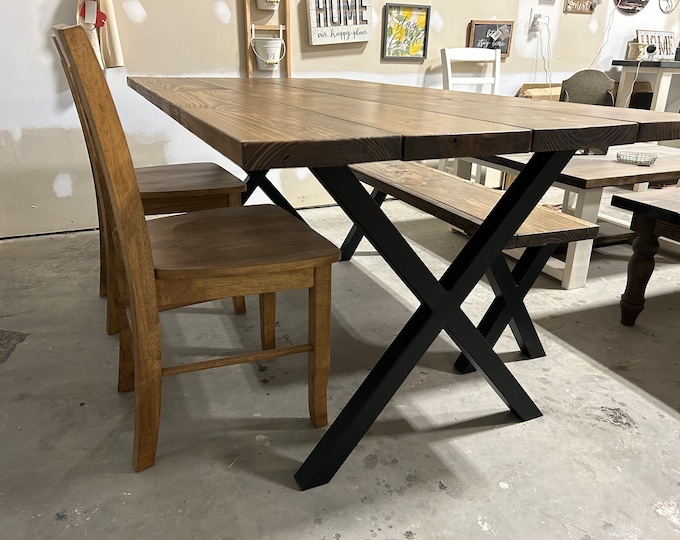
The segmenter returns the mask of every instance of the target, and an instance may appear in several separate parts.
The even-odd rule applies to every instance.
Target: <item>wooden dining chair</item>
[[[135,170],[145,215],[154,215],[180,213],[232,206],[241,206],[241,194],[246,191],[245,183],[215,163],[207,162],[199,162],[141,167]],[[100,242],[100,277],[99,282],[100,296],[107,296],[109,292],[108,279],[111,272],[106,246],[112,243],[106,238],[108,227],[97,195]],[[57,47],[64,73],[74,98],[89,155],[92,163],[92,152],[91,129],[88,124],[87,117],[82,112],[83,106],[79,99],[78,93],[74,91],[71,68],[62,56],[62,51]],[[107,305],[107,332],[112,335],[118,332],[112,312],[114,301],[109,298]],[[241,314],[246,312],[245,298],[241,297],[233,297],[234,312]],[[92,175],[96,174],[96,168],[92,165]]]
[[[133,469],[140,472],[154,464],[159,430],[161,397],[161,378],[165,376],[306,352],[308,356],[308,407],[313,426],[327,425],[326,395],[330,357],[330,326],[331,264],[339,259],[339,249],[299,220],[273,204],[219,208],[145,220],[144,210],[128,146],[109,89],[82,26],[61,26],[54,29],[57,44],[70,68],[75,89],[91,132],[92,147],[102,211],[112,227],[114,278],[111,283],[115,290],[117,322],[120,328],[119,391],[135,391]],[[238,295],[259,294],[261,321],[274,320],[276,291],[307,288],[309,294],[307,343],[277,347],[272,324],[262,324],[262,350],[180,365],[162,366],[159,311]]]

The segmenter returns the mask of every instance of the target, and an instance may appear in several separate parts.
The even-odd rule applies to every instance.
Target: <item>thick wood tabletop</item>
[[[129,77],[128,85],[211,146],[248,171],[288,167],[321,167],[373,161],[429,159],[443,157],[483,156],[535,151],[571,150],[576,148],[633,143],[638,141],[680,138],[680,115],[539,101],[526,99],[337,79],[273,79]]]

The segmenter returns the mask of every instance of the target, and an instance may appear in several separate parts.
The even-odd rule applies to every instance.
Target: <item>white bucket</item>
[[[274,10],[278,9],[279,5],[279,0],[257,0],[257,7],[260,9],[270,10]]]
[[[275,70],[280,61],[286,55],[285,44],[282,38],[278,37],[270,37],[268,38],[252,38],[252,48],[254,53],[257,58],[257,65],[259,70]]]

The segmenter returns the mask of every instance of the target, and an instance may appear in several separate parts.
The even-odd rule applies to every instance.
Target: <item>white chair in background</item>
[[[494,94],[500,94],[500,75],[501,53],[500,49],[467,48],[441,48],[443,88],[447,90],[461,90],[460,86],[466,86],[465,90],[473,86],[483,93]],[[450,166],[449,159],[440,159],[438,169],[443,170],[448,170],[461,177],[472,179],[472,162],[464,159],[454,159]],[[486,168],[478,165],[474,177],[475,181],[484,184],[486,180]],[[465,64],[465,71],[456,70],[465,74],[458,75],[452,71],[452,64],[459,65]],[[481,66],[482,73],[471,75],[475,71],[479,71]]]

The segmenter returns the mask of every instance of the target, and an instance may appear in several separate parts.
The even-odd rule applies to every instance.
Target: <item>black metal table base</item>
[[[496,260],[486,275],[495,295],[494,300],[478,325],[478,329],[492,346],[497,342],[505,328],[509,325],[522,353],[530,359],[545,356],[545,352],[523,300],[556,248],[556,243],[545,246],[526,248],[511,272],[503,255]],[[453,365],[459,373],[468,373],[474,371],[474,367],[462,352]]]
[[[303,490],[329,482],[440,332],[445,331],[511,410],[523,421],[541,416],[541,412],[493,350],[489,342],[462,311],[461,305],[473,288],[499,258],[504,247],[566,165],[574,151],[535,154],[477,231],[470,239],[440,279],[435,278],[347,167],[336,167],[312,169],[313,173],[417,298],[421,304],[295,474],[296,481]]]
[[[262,190],[273,203],[285,210],[302,221],[304,221],[297,211],[273,185],[267,177],[268,169],[261,171],[247,171],[248,176],[246,180],[246,190],[242,195],[242,202],[244,205],[258,187]]]
[[[530,359],[545,356],[545,352],[524,304],[524,298],[557,246],[555,245],[527,248],[511,273],[502,254],[492,265],[486,275],[494,291],[496,298],[480,323],[478,328],[492,346],[497,342],[505,328],[509,324],[521,351]],[[341,261],[350,260],[364,235],[360,228],[355,223],[348,233],[341,247]],[[476,370],[462,352],[453,365],[459,373],[470,373]],[[370,197],[380,206],[385,199],[387,194],[374,187]]]

